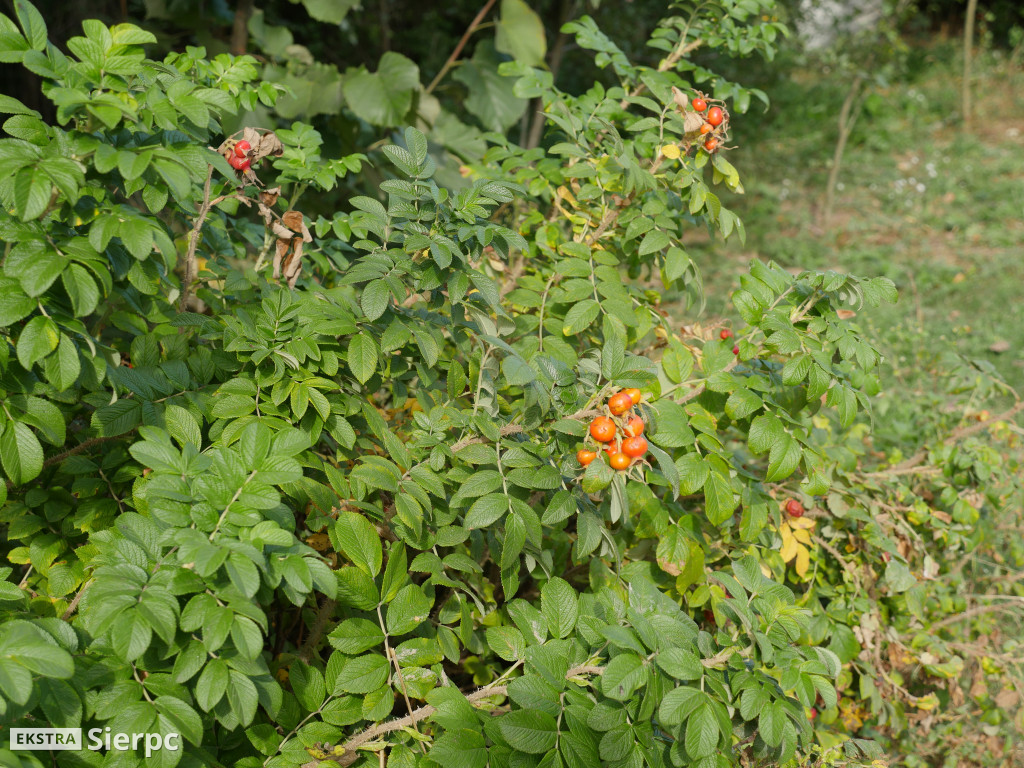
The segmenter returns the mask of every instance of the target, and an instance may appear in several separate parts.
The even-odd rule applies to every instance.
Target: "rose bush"
[[[732,334],[697,318],[701,274],[683,244],[696,227],[743,239],[743,226],[719,195],[743,187],[725,149],[709,152],[690,98],[708,79],[741,119],[752,94],[689,61],[697,46],[770,55],[780,28],[765,1],[722,2],[663,20],[650,41],[664,56],[654,67],[633,62],[585,16],[565,30],[621,83],[573,95],[556,89],[549,72],[518,59],[500,66],[521,99],[538,99],[549,128],[546,148],[524,150],[497,132],[456,189],[435,182],[437,148],[414,126],[373,152],[324,159],[321,134],[303,123],[224,136],[222,124],[238,111],[275,103],[280,89],[260,79],[256,60],[189,49],[155,62],[141,48],[155,39],[139,27],[88,22],[62,54],[33,5],[18,0],[16,21],[0,16],[0,56],[39,75],[58,115],[53,125],[11,97],[0,97],[8,138],[0,139],[0,234],[6,244],[0,286],[0,459],[4,474],[0,716],[5,724],[182,734],[179,752],[54,752],[55,765],[416,766],[660,766],[870,762],[916,718],[954,700],[964,657],[942,631],[966,605],[957,591],[964,558],[983,542],[983,514],[1014,499],[1013,463],[981,436],[997,419],[957,429],[874,429],[879,356],[850,314],[897,298],[891,281],[830,272],[793,273],[755,259],[733,295]],[[597,417],[637,418],[648,446],[626,472],[615,472],[588,436]],[[302,212],[310,191],[327,192],[371,163],[387,178],[331,216]],[[662,297],[687,297],[692,309],[682,327]],[[42,766],[37,754],[4,752],[9,765]],[[628,404],[605,405],[618,390],[640,390]],[[882,400],[891,419],[909,405]]]

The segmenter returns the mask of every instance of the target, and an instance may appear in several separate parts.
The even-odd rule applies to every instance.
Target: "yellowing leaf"
[[[800,545],[796,541],[788,527],[783,526],[780,530],[782,538],[782,546],[780,552],[783,561],[787,563],[795,557],[797,553],[797,549]]]
[[[571,192],[566,186],[562,185],[557,188],[557,196],[565,200],[574,208],[579,208],[579,204]]]
[[[795,569],[797,573],[800,577],[804,577],[809,569],[809,552],[807,548],[803,546],[797,545]]]
[[[799,518],[793,518],[788,521],[788,525],[794,529],[800,529],[809,530],[814,528],[816,524],[815,520],[805,517],[801,517]]]
[[[678,159],[680,156],[680,150],[678,146],[673,144],[669,144],[661,147],[661,154],[670,159]]]
[[[806,530],[802,529],[797,529],[792,532],[793,537],[799,542],[803,544],[808,545],[811,543],[810,532]]]

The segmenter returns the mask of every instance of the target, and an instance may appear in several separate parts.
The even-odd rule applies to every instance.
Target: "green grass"
[[[748,243],[697,242],[690,249],[704,267],[709,314],[733,315],[727,297],[750,258],[772,259],[789,268],[834,269],[864,275],[890,276],[901,290],[898,305],[863,312],[857,321],[869,328],[898,376],[911,375],[921,349],[952,348],[963,355],[991,363],[1011,385],[1024,380],[1024,73],[1008,74],[999,56],[982,55],[975,69],[976,122],[969,134],[959,121],[959,59],[951,42],[914,50],[907,79],[884,90],[876,89],[868,100],[844,155],[835,210],[828,227],[820,227],[819,213],[837,133],[836,120],[845,92],[844,79],[796,69],[789,79],[767,87],[773,105],[767,116],[735,116],[734,127],[739,149],[729,154],[743,176],[748,194],[740,198],[725,194],[723,201],[741,215],[748,230]],[[992,344],[1010,345],[1001,354],[990,350]]]

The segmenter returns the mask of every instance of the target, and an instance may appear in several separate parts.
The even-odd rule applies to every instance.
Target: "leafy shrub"
[[[977,544],[978,512],[1007,493],[1000,454],[965,431],[909,458],[871,448],[869,413],[880,358],[849,314],[896,298],[892,282],[829,272],[792,273],[755,260],[732,298],[739,318],[732,339],[718,325],[675,327],[661,306],[661,290],[700,297],[700,274],[681,243],[696,225],[742,239],[744,227],[713,190],[743,188],[725,154],[704,152],[673,89],[693,90],[679,72],[709,78],[684,57],[697,41],[738,53],[770,52],[779,27],[762,15],[768,4],[740,1],[665,20],[650,43],[666,55],[657,68],[635,65],[586,17],[566,29],[622,82],[574,96],[554,88],[550,74],[519,61],[502,64],[520,97],[540,99],[553,138],[549,150],[522,150],[497,133],[461,188],[439,186],[428,137],[413,127],[372,157],[390,163],[378,196],[353,196],[350,211],[311,219],[297,208],[305,190],[329,190],[368,157],[321,158],[322,136],[301,122],[275,132],[247,130],[253,170],[237,174],[213,148],[229,115],[277,100],[250,57],[206,56],[199,48],[151,61],[140,48],[154,39],[139,27],[88,22],[62,55],[32,5],[17,2],[17,24],[0,16],[2,55],[41,76],[59,117],[53,126],[10,97],[0,97],[8,136],[0,141],[0,231],[6,244],[0,288],[4,557],[0,643],[0,717],[8,723],[182,734],[185,749],[156,753],[56,753],[56,764],[296,766],[368,764],[465,766],[724,765],[872,759],[881,750],[857,732],[870,717],[881,736],[939,703],[935,679],[957,675],[957,657],[923,626],[961,606],[935,579]],[[650,459],[615,473],[602,456],[583,468],[574,457],[608,397],[621,388],[639,388]],[[911,632],[927,676],[898,682],[882,652]],[[720,80],[715,95],[749,101],[750,92]],[[42,765],[30,754],[1,753],[11,765]],[[783,511],[795,499],[808,511],[800,518]]]

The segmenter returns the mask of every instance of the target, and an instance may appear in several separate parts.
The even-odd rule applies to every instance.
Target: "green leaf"
[[[79,264],[71,264],[61,274],[63,285],[71,300],[73,312],[76,317],[82,317],[90,314],[95,310],[100,298],[100,294],[95,282],[87,270]]]
[[[483,734],[477,731],[466,728],[449,729],[441,736],[434,741],[429,753],[430,762],[438,766],[445,766],[445,768],[486,768],[488,764],[488,752]],[[395,768],[406,768],[403,766]]]
[[[196,711],[182,700],[173,696],[158,696],[153,703],[157,710],[167,718],[175,727],[180,734],[193,744],[197,746],[201,745],[204,730],[201,718]]]
[[[255,685],[248,677],[235,670],[231,670],[227,695],[230,707],[233,712],[243,726],[247,726],[254,718],[259,700]]]
[[[787,720],[783,701],[777,700],[770,705],[766,706],[762,709],[758,719],[758,730],[765,743],[774,748],[781,744],[784,730]]]
[[[225,662],[219,659],[212,659],[205,666],[197,681],[195,690],[196,702],[205,711],[210,711],[223,697],[227,690],[229,679],[229,671]]]
[[[389,661],[379,654],[367,654],[350,660],[344,665],[335,682],[334,695],[342,693],[365,694],[378,689],[387,681],[390,668]]]
[[[142,419],[142,404],[138,400],[130,399],[123,399],[97,409],[94,413],[91,420],[92,427],[102,436],[108,437],[120,435],[132,430],[140,424]]]
[[[350,340],[346,358],[350,369],[358,381],[364,385],[375,372],[378,360],[378,346],[374,339],[365,332],[360,332]]]
[[[184,408],[174,405],[168,405],[164,413],[167,432],[182,445],[190,444],[197,448],[202,448],[202,433],[199,425],[192,413]]]
[[[753,419],[748,434],[748,445],[751,451],[756,455],[767,453],[778,440],[785,435],[785,430],[779,418],[772,414],[762,414]]]
[[[515,95],[515,78],[501,76],[498,71],[498,62],[491,42],[482,41],[476,45],[472,59],[462,62],[452,75],[454,79],[464,84],[470,90],[465,102],[466,109],[480,121],[485,129],[502,133],[518,121],[529,103]]]
[[[902,593],[907,591],[916,585],[917,581],[906,564],[900,561],[893,559],[887,564],[885,574],[885,582],[894,593]]]
[[[669,236],[666,232],[659,230],[652,230],[645,235],[639,247],[638,255],[644,256],[654,252],[660,251],[669,246],[671,241]]]
[[[350,618],[338,625],[328,636],[328,640],[333,647],[343,653],[353,655],[358,654],[382,644],[384,639],[384,634],[377,623],[361,618]]]
[[[359,0],[301,0],[302,4],[312,18],[330,25],[338,25],[343,22],[348,12],[359,5]]]
[[[791,475],[798,465],[803,454],[801,444],[791,436],[784,433],[771,447],[769,455],[769,464],[766,479],[771,482],[779,481]]]
[[[411,632],[427,620],[433,603],[432,599],[426,596],[419,585],[411,584],[401,589],[392,602],[388,604],[386,615],[386,624],[390,635],[397,636]]]
[[[564,580],[555,576],[542,587],[541,592],[542,611],[547,621],[550,632],[557,638],[567,637],[575,627],[578,616],[577,592]]]
[[[717,471],[712,471],[704,485],[704,492],[706,504],[706,514],[710,522],[715,525],[720,525],[730,518],[738,503],[729,480]]]
[[[35,363],[41,360],[56,349],[60,339],[60,334],[56,325],[49,317],[39,315],[31,319],[22,330],[18,340],[16,349],[19,362],[26,370],[30,370]]]
[[[599,314],[600,306],[596,300],[591,298],[582,301],[574,305],[566,314],[563,324],[563,335],[569,336],[578,334],[592,324]]]
[[[603,693],[610,698],[620,701],[627,701],[632,695],[647,679],[647,670],[641,658],[633,654],[626,653],[615,656],[607,665],[601,677],[601,685]]]
[[[300,661],[295,661],[290,668],[289,681],[297,699],[306,711],[315,712],[320,708],[327,693],[323,675],[319,670]]]
[[[341,511],[334,527],[334,538],[344,554],[357,566],[374,578],[379,572],[382,565],[383,555],[380,536],[372,524],[363,516],[353,512]]]
[[[15,0],[14,5],[16,15],[31,48],[38,51],[43,51],[47,44],[47,29],[44,19],[34,5],[26,0]]]
[[[43,452],[41,444],[29,427],[20,422],[8,422],[0,438],[0,458],[5,473],[13,484],[22,485],[36,478],[42,472]]]
[[[554,747],[557,736],[557,726],[555,718],[546,712],[524,709],[510,712],[498,719],[498,726],[501,734],[513,749],[529,754],[543,754]]]
[[[401,54],[389,51],[382,56],[376,73],[361,71],[347,76],[343,81],[342,90],[348,105],[356,115],[370,124],[380,126],[393,126],[402,124],[411,107],[413,94],[419,86],[419,70],[416,64]]]
[[[391,296],[390,290],[386,281],[382,279],[370,281],[364,288],[360,301],[364,313],[369,320],[376,320],[385,312],[389,304]]]
[[[704,667],[695,653],[681,648],[670,647],[658,653],[657,663],[669,676],[679,681],[699,680],[703,675]]]
[[[37,218],[44,213],[50,201],[53,186],[48,176],[34,167],[27,167],[20,170],[15,177],[13,190],[15,211],[24,222]]]
[[[495,46],[499,52],[510,54],[515,60],[531,67],[544,66],[546,53],[546,40],[543,22],[524,0],[502,0],[500,18],[497,24]]]
[[[704,702],[704,696],[698,688],[684,687],[677,687],[667,693],[660,704],[658,719],[664,725],[670,726],[682,724],[700,704]]]
[[[71,678],[75,670],[73,659],[69,653],[56,645],[50,636],[37,627],[24,621],[11,620],[0,629],[0,663],[10,660],[34,673],[48,677],[66,679]],[[27,697],[31,692],[31,682],[23,692]]]
[[[26,294],[19,286],[18,281],[0,275],[0,328],[10,326],[27,316],[36,308],[37,302]]]
[[[526,648],[525,641],[521,632],[514,627],[504,626],[488,627],[486,631],[487,642],[492,651],[505,661],[513,662],[523,658]]]
[[[471,529],[489,527],[509,511],[509,498],[503,493],[493,493],[481,497],[471,506],[465,518],[465,527]]]
[[[112,647],[116,655],[126,661],[132,661],[142,655],[150,646],[152,639],[152,628],[139,611],[129,611],[122,612],[115,621],[110,631],[110,638]]]
[[[686,752],[693,757],[704,757],[712,754],[718,742],[719,730],[717,718],[710,703],[705,702],[694,711],[687,721],[685,740]]]
[[[737,421],[745,418],[762,407],[763,403],[760,397],[748,389],[742,388],[735,391],[730,395],[725,405],[725,413],[732,419]]]
[[[707,462],[697,453],[687,453],[675,462],[676,469],[679,475],[679,492],[683,495],[689,495],[695,493],[703,487],[710,473],[710,468]]]
[[[67,265],[67,260],[52,250],[39,250],[34,253],[29,261],[21,264],[18,274],[22,287],[27,295],[34,297],[42,296],[60,275]]]
[[[31,115],[36,117],[40,117],[39,113],[27,107],[15,98],[5,95],[0,94],[0,114],[18,114]]]
[[[61,392],[68,390],[75,384],[81,371],[81,364],[76,346],[67,335],[61,334],[56,352],[45,358],[43,362],[44,373],[48,381]]]

